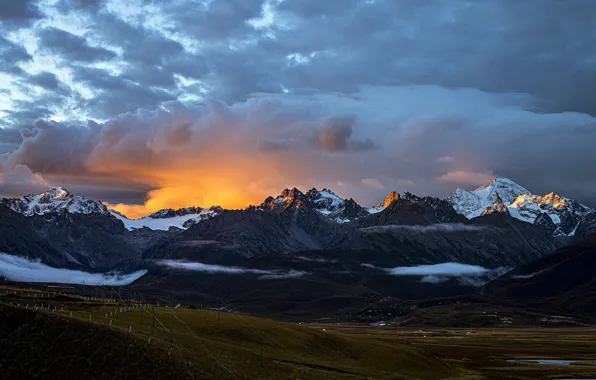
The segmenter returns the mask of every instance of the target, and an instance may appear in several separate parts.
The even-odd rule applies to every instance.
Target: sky
[[[446,196],[458,187],[473,188],[497,176],[509,177],[538,195],[553,191],[596,207],[596,101],[596,31],[594,19],[596,0],[465,1],[461,0],[145,0],[0,0],[0,195],[11,196],[61,185],[76,193],[105,201],[134,218],[166,207],[209,206],[240,208],[260,202],[287,187],[327,188],[369,207],[382,201],[389,191],[409,191],[419,195]]]

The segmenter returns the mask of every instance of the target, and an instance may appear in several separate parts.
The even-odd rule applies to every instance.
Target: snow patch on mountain
[[[111,209],[110,211],[112,215],[123,222],[126,229],[130,230],[146,228],[154,230],[161,230],[166,231],[173,227],[181,229],[186,229],[195,224],[213,217],[219,214],[221,209],[217,208],[204,209],[196,208],[194,213],[178,215],[175,214],[176,210],[167,209],[158,211],[150,216],[138,219],[130,219],[123,215]]]

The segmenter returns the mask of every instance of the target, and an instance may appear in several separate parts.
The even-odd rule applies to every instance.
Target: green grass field
[[[521,363],[508,363],[506,359],[536,358],[570,359],[575,360],[596,358],[596,330],[571,328],[563,329],[445,329],[389,328],[358,325],[299,325],[229,313],[196,309],[157,307],[135,303],[124,304],[93,299],[86,299],[34,290],[7,289],[1,288],[0,300],[4,305],[2,323],[11,320],[6,314],[23,313],[21,324],[16,329],[28,332],[14,335],[8,327],[2,338],[9,352],[1,352],[0,374],[17,358],[43,356],[36,347],[62,347],[57,356],[71,355],[72,363],[84,363],[87,378],[93,378],[94,366],[104,366],[100,378],[135,378],[135,375],[106,371],[105,366],[115,365],[127,367],[128,363],[151,363],[138,368],[155,368],[149,377],[141,369],[137,370],[139,378],[256,379],[521,379],[596,378],[596,367],[589,365],[556,366]],[[68,368],[68,356],[60,367],[63,379]],[[66,350],[69,345],[80,347],[90,346],[89,350]],[[23,344],[23,340],[37,341],[37,345]],[[45,305],[34,312],[30,309],[41,304]],[[70,340],[66,339],[62,330],[68,330]]]

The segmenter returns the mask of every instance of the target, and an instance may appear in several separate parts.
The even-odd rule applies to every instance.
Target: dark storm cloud
[[[327,120],[321,129],[318,136],[318,144],[324,149],[331,152],[354,151],[360,151],[374,149],[376,146],[372,140],[368,139],[361,141],[355,141],[351,139],[353,132],[353,126],[355,122],[354,118],[350,117],[332,117]]]
[[[37,7],[36,1],[32,0],[4,0],[0,2],[0,22],[4,22],[10,25],[13,23],[19,23],[36,19],[43,17]]]
[[[0,155],[6,153],[11,152],[17,149],[21,143],[22,140],[20,132],[16,129],[12,128],[0,128]],[[0,158],[0,163],[2,161]]]
[[[4,38],[0,35],[0,72],[5,72],[11,74],[22,74],[22,69],[16,65],[20,62],[29,61],[32,57],[23,47],[13,43]]]
[[[93,122],[89,122],[87,126],[75,125],[38,120],[31,129],[23,129],[21,133],[23,140],[20,146],[11,156],[9,162],[10,166],[24,165],[36,173],[53,174],[68,173],[72,174],[84,172],[86,159],[99,140],[100,126]]]
[[[41,48],[64,59],[72,61],[77,61],[90,62],[108,60],[112,59],[117,56],[114,52],[100,47],[93,47],[88,44],[85,38],[78,36],[57,28],[51,27],[41,30],[39,33]]]
[[[178,42],[164,36],[161,32],[138,25],[131,25],[119,18],[117,15],[109,13],[102,13],[96,17],[96,23],[91,26],[90,34],[108,43],[121,47],[124,53],[123,60],[129,63],[142,63],[148,65],[158,65],[169,59],[175,59],[180,54],[184,52],[183,46]]]
[[[93,114],[101,118],[108,118],[121,113],[139,108],[155,108],[155,104],[176,99],[174,95],[163,90],[153,89],[142,84],[136,83],[124,77],[112,75],[106,70],[79,66],[73,69],[73,76],[76,81],[98,91],[94,98],[87,100],[84,105],[85,109],[92,111]]]
[[[139,64],[132,67],[123,73],[122,77],[145,86],[153,86],[170,88],[175,87],[175,82],[172,71],[165,70],[156,66],[150,66]]]
[[[36,120],[50,117],[53,113],[53,109],[49,106],[50,98],[45,98],[46,102],[43,104],[44,98],[40,97],[34,102],[19,100],[12,101],[12,106],[10,110],[6,110],[6,115],[0,119],[0,127],[8,128],[18,130],[21,128],[30,128]]]
[[[95,12],[99,10],[105,2],[105,0],[58,0],[55,6],[60,11],[66,13],[66,12],[81,11],[86,11]]]
[[[37,74],[36,74],[29,77],[28,82],[35,85],[39,86],[45,89],[51,90],[55,90],[60,86],[60,82],[55,74],[47,72],[42,72]]]
[[[189,12],[188,9],[189,4],[184,2],[173,2],[162,0],[154,0],[153,3],[160,7],[161,11],[174,23],[177,29],[185,30],[197,38],[209,41],[225,41],[231,38],[245,37],[255,32],[245,23],[249,20],[260,16],[264,0],[217,0],[210,2],[207,6],[195,5],[194,12]]]

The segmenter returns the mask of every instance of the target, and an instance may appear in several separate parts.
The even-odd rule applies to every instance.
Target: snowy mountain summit
[[[75,196],[73,193],[62,187],[54,187],[43,193],[38,195],[32,194],[26,194],[16,198],[9,198],[0,200],[0,204],[4,204],[11,209],[26,216],[41,215],[56,213],[90,214],[94,213],[103,214],[108,214],[108,210],[102,202],[94,200],[90,200],[84,196]]]
[[[478,188],[473,191],[469,191],[459,188],[449,196],[448,200],[456,211],[469,219],[496,212],[506,213],[520,220],[538,225],[552,231],[555,236],[573,236],[578,228],[584,225],[586,229],[590,229],[596,219],[596,212],[588,207],[577,202],[554,193],[550,193],[543,196],[533,194],[528,190],[507,178],[493,178],[490,184]]]

